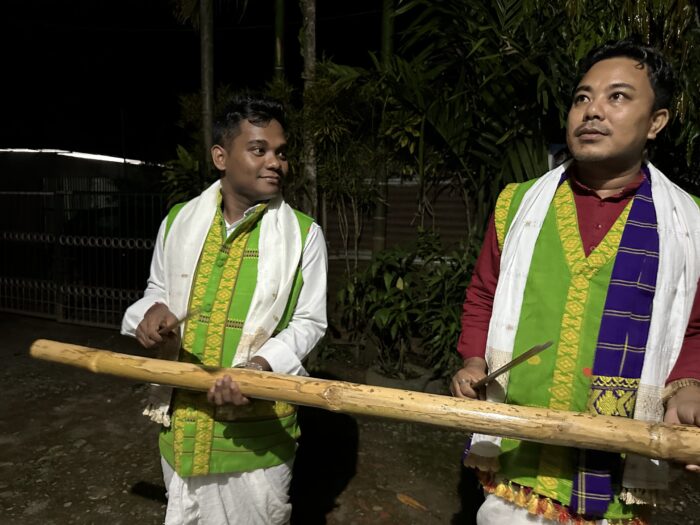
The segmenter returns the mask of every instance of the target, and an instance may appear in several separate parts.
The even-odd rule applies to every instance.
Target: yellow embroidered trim
[[[637,395],[637,392],[640,380],[621,377],[603,376],[593,376],[592,387],[590,391],[587,406],[589,412],[611,416],[632,417]]]
[[[188,407],[180,407],[178,402],[180,397],[176,394],[173,410],[172,422],[173,430],[173,441],[175,468],[176,471],[181,471],[182,467],[182,459],[184,450],[185,431],[186,421],[195,418],[194,410]]]
[[[247,231],[236,237],[230,248],[228,258],[223,269],[219,286],[212,306],[210,324],[208,331],[202,360],[204,365],[211,366],[220,366],[225,332],[223,329],[227,320],[231,300],[235,288],[244,250],[251,232]]]
[[[198,409],[205,407],[199,406],[192,397],[186,393],[178,392],[173,410],[173,447],[175,466],[175,471],[182,471],[182,459],[185,452],[186,427],[188,423],[195,425],[195,437],[202,439],[202,425],[207,426],[207,412]],[[207,282],[215,263],[221,236],[221,226],[218,213],[216,213],[208,233],[198,262],[195,280],[192,289],[189,306],[189,310],[201,310],[203,305]],[[182,345],[183,349],[189,349],[193,348],[196,336],[196,329],[202,317],[206,316],[206,323],[210,320],[211,315],[207,311],[194,322],[186,321]],[[198,465],[194,469],[202,470],[202,447],[197,448],[196,442],[193,461]],[[184,351],[183,356],[189,356],[190,360],[196,361],[195,356],[190,352]],[[208,464],[204,473],[208,473]],[[213,421],[210,427],[213,431]],[[214,245],[217,249],[211,249]]]
[[[247,421],[278,419],[290,416],[295,413],[296,407],[285,402],[276,401],[251,400],[250,404],[243,406],[223,405],[216,408],[215,417],[216,421]]]
[[[202,307],[207,286],[208,279],[212,271],[218,255],[217,250],[209,248],[213,245],[218,247],[219,243],[218,240],[221,235],[221,227],[218,214],[216,214],[212,224],[205,240],[204,246],[198,264],[189,304],[189,311],[197,310],[202,311]],[[196,320],[198,322],[187,322],[185,326],[182,347],[190,350],[194,345],[196,334],[196,328],[199,322],[205,319],[207,324],[211,318],[210,312],[202,312]]]
[[[577,212],[573,193],[567,181],[558,188],[553,202],[555,207],[557,223],[562,244],[567,262],[572,273],[581,273],[590,278],[612,259],[616,256],[624,228],[632,205],[633,199],[628,203],[602,241],[586,258],[583,247],[577,217]]]
[[[197,309],[202,307],[209,279],[221,251],[222,226],[219,214],[217,213],[207,236],[197,270],[194,292],[190,308]],[[195,409],[196,416],[194,440],[192,475],[206,475],[209,471],[209,461],[211,453],[211,444],[214,428],[214,407],[207,403],[207,407],[199,402]],[[210,341],[211,334],[218,332],[208,330],[216,318],[212,305],[209,311],[209,324],[203,354],[201,358],[202,364],[209,365],[219,365],[212,359]],[[193,345],[196,335],[196,326],[193,322],[191,328],[186,326],[185,344]],[[178,445],[177,440],[174,440],[174,447],[177,459]]]
[[[206,395],[187,392],[178,392],[173,413],[173,443],[175,466],[176,471],[181,470],[183,458],[186,453],[185,449],[186,429],[187,424],[195,424],[195,440],[193,454],[193,474],[208,474],[209,453],[206,448],[202,449],[201,443],[205,439],[209,421],[213,421],[214,407],[206,399]],[[208,441],[211,443],[211,436]]]
[[[592,277],[616,255],[632,202],[630,201],[598,247],[586,258],[581,239],[573,193],[567,181],[559,186],[553,200],[559,234],[566,261],[572,276],[564,309],[560,339],[557,346],[557,353],[552,383],[549,408],[561,410],[570,410],[576,365],[579,353],[584,313]],[[552,492],[558,485],[563,463],[566,459],[556,454],[541,454],[540,469],[542,473],[537,479],[536,491],[551,497],[556,497],[556,492]]]
[[[227,319],[225,323],[225,327],[239,330],[243,330],[242,329],[244,325],[244,320],[232,319]]]
[[[195,429],[193,458],[192,475],[205,475],[209,473],[209,467],[214,426],[214,418],[213,420],[215,406],[211,404],[204,398],[203,402],[198,403],[197,410],[197,419]]]
[[[220,212],[217,212],[207,235],[197,269],[197,273],[189,306],[190,310],[202,309],[205,295],[211,274],[215,264],[224,264],[221,280],[212,305],[204,310],[209,310],[207,332],[201,359],[201,363],[207,366],[220,366],[223,352],[224,328],[235,287],[236,281],[250,233],[266,206],[261,205],[246,222],[240,226],[231,242],[227,241],[221,244],[225,232]],[[195,420],[195,430],[192,475],[205,475],[209,473],[209,468],[214,427],[215,407],[206,401],[204,396],[200,395],[195,398],[187,396],[188,402],[177,403],[174,412],[174,419],[180,423],[174,425],[174,438],[173,445],[175,457],[176,469],[181,466],[184,446],[186,420]],[[197,323],[187,323],[183,340],[183,348],[192,348],[195,341]]]
[[[571,401],[574,375],[578,356],[584,309],[586,304],[590,283],[586,276],[579,274],[572,276],[563,313],[560,339],[557,348],[557,353],[552,384],[550,391],[551,395],[549,404],[550,408],[561,410],[569,410]]]
[[[501,192],[498,197],[494,211],[494,220],[499,250],[502,251],[506,232],[506,226],[508,214],[513,197],[518,185],[517,183],[510,183]]]
[[[207,366],[220,366],[223,353],[224,337],[225,332],[224,328],[246,245],[247,245],[251,230],[256,221],[252,219],[240,227],[246,228],[239,233],[231,243],[225,243],[230,246],[214,301],[212,306],[210,323],[208,328],[202,360],[203,364]],[[208,475],[214,429],[214,406],[209,405],[207,412],[200,411],[195,434],[195,448],[193,470],[193,475]],[[221,238],[223,231],[222,221],[216,221],[217,226],[212,227],[213,234]],[[204,270],[204,274],[208,278],[211,273]],[[222,260],[217,255],[217,263]]]

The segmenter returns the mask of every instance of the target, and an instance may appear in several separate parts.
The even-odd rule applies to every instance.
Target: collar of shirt
[[[237,226],[260,206],[260,203],[247,209],[244,213],[242,217],[233,223],[229,224],[226,220],[224,215],[224,221],[226,228],[226,233],[227,237],[234,231]]]
[[[646,178],[645,174],[640,170],[635,179],[624,187],[617,193],[608,197],[602,198],[596,193],[596,191],[588,187],[576,178],[575,170],[572,170],[569,174],[569,179],[571,182],[571,187],[574,192],[579,195],[586,195],[593,196],[601,200],[606,200],[617,201],[629,198],[633,196]]]

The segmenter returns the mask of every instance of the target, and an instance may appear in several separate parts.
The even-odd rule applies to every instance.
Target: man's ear
[[[669,109],[659,109],[654,112],[651,117],[651,125],[649,131],[647,135],[647,139],[651,140],[655,139],[658,134],[667,124],[669,120]]]
[[[216,143],[210,150],[213,163],[217,170],[221,171],[225,171],[227,155],[226,149]]]

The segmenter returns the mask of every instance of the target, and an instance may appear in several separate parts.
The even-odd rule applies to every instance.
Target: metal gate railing
[[[47,317],[62,321],[108,327],[119,326],[122,315],[127,306],[140,297],[146,282],[155,235],[165,210],[164,196],[154,193],[124,193],[116,191],[43,191],[39,192],[1,191],[0,196],[0,287],[0,310]]]

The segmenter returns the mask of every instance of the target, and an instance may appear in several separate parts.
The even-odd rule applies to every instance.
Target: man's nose
[[[281,163],[279,158],[278,157],[275,153],[272,153],[267,156],[266,161],[266,168],[269,169],[273,170],[277,170],[281,167]]]
[[[586,122],[595,119],[604,120],[605,117],[603,105],[602,101],[598,98],[592,98],[591,100],[585,107],[583,118]]]

